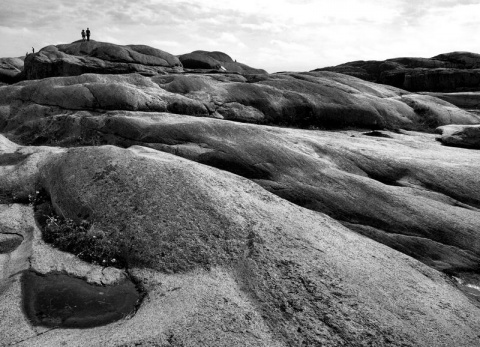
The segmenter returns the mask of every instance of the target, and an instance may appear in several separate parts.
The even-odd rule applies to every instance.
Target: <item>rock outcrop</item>
[[[198,50],[196,51],[178,56],[184,68],[198,70],[218,70],[232,72],[236,72],[242,74],[266,74],[266,70],[253,68],[241,63],[235,61],[225,53],[216,51],[212,52]]]
[[[146,46],[116,46],[92,41],[47,47],[25,59],[25,73],[39,73],[38,78],[0,87],[0,336],[0,344],[20,346],[276,346],[478,346],[480,321],[480,151],[441,145],[432,133],[439,125],[445,139],[459,129],[471,137],[459,139],[465,144],[477,140],[480,117],[432,95],[423,95],[329,71],[268,74],[243,67],[221,52],[194,52],[203,66],[183,73],[180,59]],[[443,62],[476,68],[475,56],[439,57]],[[421,60],[396,64],[432,64]]]
[[[26,79],[39,79],[58,76],[75,76],[87,73],[106,74],[115,74],[138,73],[146,75],[155,75],[170,72],[181,71],[181,64],[178,58],[166,52],[145,45],[133,45],[123,46],[90,40],[92,41],[77,41],[70,44],[43,47],[38,53],[28,55],[25,60],[24,74]]]
[[[24,65],[24,57],[20,57],[16,58],[0,58],[0,86],[2,83],[9,84],[16,83],[22,79],[22,73]]]
[[[441,134],[439,139],[442,143],[447,145],[454,146],[476,149],[480,149],[480,125],[450,125],[437,128],[437,132]]]
[[[316,71],[332,71],[342,73],[360,78],[366,80],[389,85],[415,92],[423,91],[442,92],[451,92],[476,91],[480,90],[480,55],[468,52],[451,52],[453,53],[441,54],[431,58],[396,58],[383,61],[356,61],[343,64],[336,66],[317,69]]]

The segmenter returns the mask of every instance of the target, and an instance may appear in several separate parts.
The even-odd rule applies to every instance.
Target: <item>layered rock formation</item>
[[[332,71],[346,74],[366,80],[389,85],[415,92],[421,91],[446,92],[476,91],[480,90],[480,55],[468,52],[451,52],[453,53],[441,54],[431,58],[396,58],[383,61],[358,61],[350,62],[336,66],[317,69],[316,71]]]
[[[416,94],[332,72],[261,74],[243,67],[221,52],[194,52],[203,65],[190,73],[178,74],[177,58],[144,46],[117,46],[84,42],[48,47],[26,60],[46,60],[36,71],[80,76],[43,78],[0,87],[0,207],[0,331],[5,345],[32,346],[200,346],[478,346],[480,321],[480,220],[479,151],[442,145],[431,132],[442,124],[445,136],[457,129],[478,129],[479,117],[433,96]],[[139,300],[129,291],[129,308],[116,298],[126,287],[138,291]],[[122,68],[140,69],[135,74],[121,74]],[[95,65],[96,74],[82,72]],[[67,290],[68,299],[57,297]],[[214,67],[216,73],[201,73]],[[83,326],[89,329],[65,329]]]

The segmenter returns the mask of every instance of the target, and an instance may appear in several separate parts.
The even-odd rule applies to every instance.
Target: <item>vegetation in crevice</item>
[[[35,194],[30,196],[30,202],[33,207],[36,220],[41,229],[44,241],[59,249],[73,254],[85,261],[103,266],[113,266],[119,268],[127,268],[126,257],[123,256],[119,246],[114,242],[101,230],[95,227],[95,224],[85,219],[78,223],[72,219],[66,218],[57,214],[53,206],[49,194],[43,189],[38,189]]]

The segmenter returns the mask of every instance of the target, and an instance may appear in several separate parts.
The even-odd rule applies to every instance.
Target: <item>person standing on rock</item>
[[[86,37],[85,31],[83,28],[81,32],[82,40],[83,41],[85,41],[85,35]]]
[[[87,41],[91,40],[90,39],[90,32],[89,28],[87,28],[86,33]]]

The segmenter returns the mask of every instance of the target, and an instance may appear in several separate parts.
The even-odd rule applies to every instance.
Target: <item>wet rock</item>
[[[142,296],[131,281],[127,281],[111,286],[100,286],[89,284],[86,281],[63,274],[51,273],[41,275],[31,271],[26,271],[22,279],[23,303],[26,315],[32,324],[49,327],[68,328],[89,328],[110,323],[124,318],[133,314]]]

